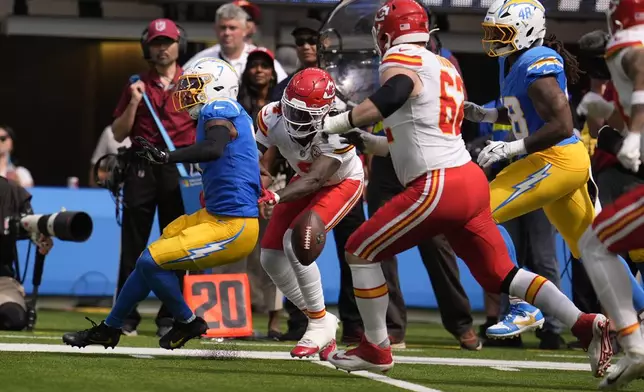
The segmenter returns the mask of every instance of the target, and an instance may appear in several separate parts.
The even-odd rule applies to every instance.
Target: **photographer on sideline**
[[[0,330],[12,330],[19,331],[25,328],[27,324],[27,307],[25,301],[25,293],[13,264],[18,262],[16,244],[17,238],[0,231]],[[33,213],[30,202],[31,196],[25,189],[14,182],[8,180],[4,177],[0,177],[0,218],[3,223],[7,217]],[[52,239],[41,235],[38,244],[38,251],[45,256],[53,245]]]
[[[185,50],[186,38],[174,22],[168,19],[156,19],[149,24],[141,39],[144,56],[150,65],[149,70],[140,74],[140,81],[126,85],[114,113],[115,121],[111,124],[115,141],[122,142],[129,136],[132,141],[128,169],[125,174],[123,194],[124,209],[121,236],[121,255],[117,296],[134,267],[137,259],[147,246],[156,209],[158,208],[159,228],[165,227],[175,219],[185,213],[179,184],[179,175],[175,165],[152,165],[135,154],[143,148],[134,139],[139,135],[158,148],[167,149],[150,111],[141,97],[144,91],[147,95],[154,109],[177,149],[193,144],[195,139],[195,124],[187,112],[177,112],[173,106],[172,91],[183,71],[177,62],[181,50]],[[156,318],[157,333],[160,337],[171,328],[173,321],[170,312],[162,305]],[[141,318],[135,309],[126,320],[123,329],[126,334],[134,335]],[[176,273],[181,277],[186,273],[182,271]]]

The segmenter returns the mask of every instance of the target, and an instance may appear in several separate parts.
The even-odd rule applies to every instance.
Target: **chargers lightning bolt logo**
[[[232,242],[237,239],[244,229],[244,227],[242,227],[239,232],[232,237],[227,239],[212,242],[205,244],[205,246],[198,248],[190,249],[186,249],[190,254],[187,256],[174,260],[168,263],[176,263],[185,261],[190,260],[195,261],[195,260],[204,258],[216,252],[226,249],[226,245]]]
[[[494,212],[498,210],[511,202],[516,199],[521,195],[530,190],[534,188],[537,184],[550,175],[549,171],[552,166],[550,163],[545,166],[537,171],[527,176],[525,180],[512,187],[515,191],[502,203],[492,212]]]

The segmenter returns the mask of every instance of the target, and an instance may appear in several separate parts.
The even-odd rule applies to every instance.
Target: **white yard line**
[[[417,384],[411,383],[403,380],[393,379],[382,374],[373,373],[365,371],[355,371],[350,373],[350,375],[354,375],[370,379],[376,381],[380,382],[400,388],[405,390],[419,392],[443,392],[439,390],[434,389]],[[335,369],[335,366],[328,362],[315,361],[314,363],[318,365],[326,367],[331,369]]]
[[[159,348],[127,347],[118,347],[114,349],[105,349],[100,346],[89,346],[82,349],[64,345],[42,344],[24,344],[0,343],[0,351],[65,353],[88,354],[146,355],[157,356],[206,357],[215,357],[237,359],[259,359],[282,360],[294,360],[288,352],[253,351],[190,349],[167,350]],[[398,364],[435,365],[478,367],[509,367],[523,369],[578,371],[590,371],[590,366],[586,363],[504,360],[460,358],[417,357],[397,355],[393,357]],[[304,359],[309,361],[318,359]]]

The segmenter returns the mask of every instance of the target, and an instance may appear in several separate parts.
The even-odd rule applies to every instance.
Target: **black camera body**
[[[125,179],[129,164],[129,149],[125,147],[122,147],[117,150],[117,154],[107,154],[98,159],[93,169],[97,185],[102,188],[109,190],[114,197],[118,197],[125,181]],[[105,174],[104,179],[98,174],[102,170]]]

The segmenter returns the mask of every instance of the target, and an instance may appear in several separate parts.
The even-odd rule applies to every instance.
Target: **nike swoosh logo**
[[[524,321],[518,321],[514,323],[515,325],[522,326],[529,326],[535,323],[536,322],[536,318],[532,315],[529,315],[529,319]]]
[[[172,342],[171,340],[170,344],[171,348],[177,348],[180,344],[184,342],[185,338],[181,338],[181,339],[175,342]]]

